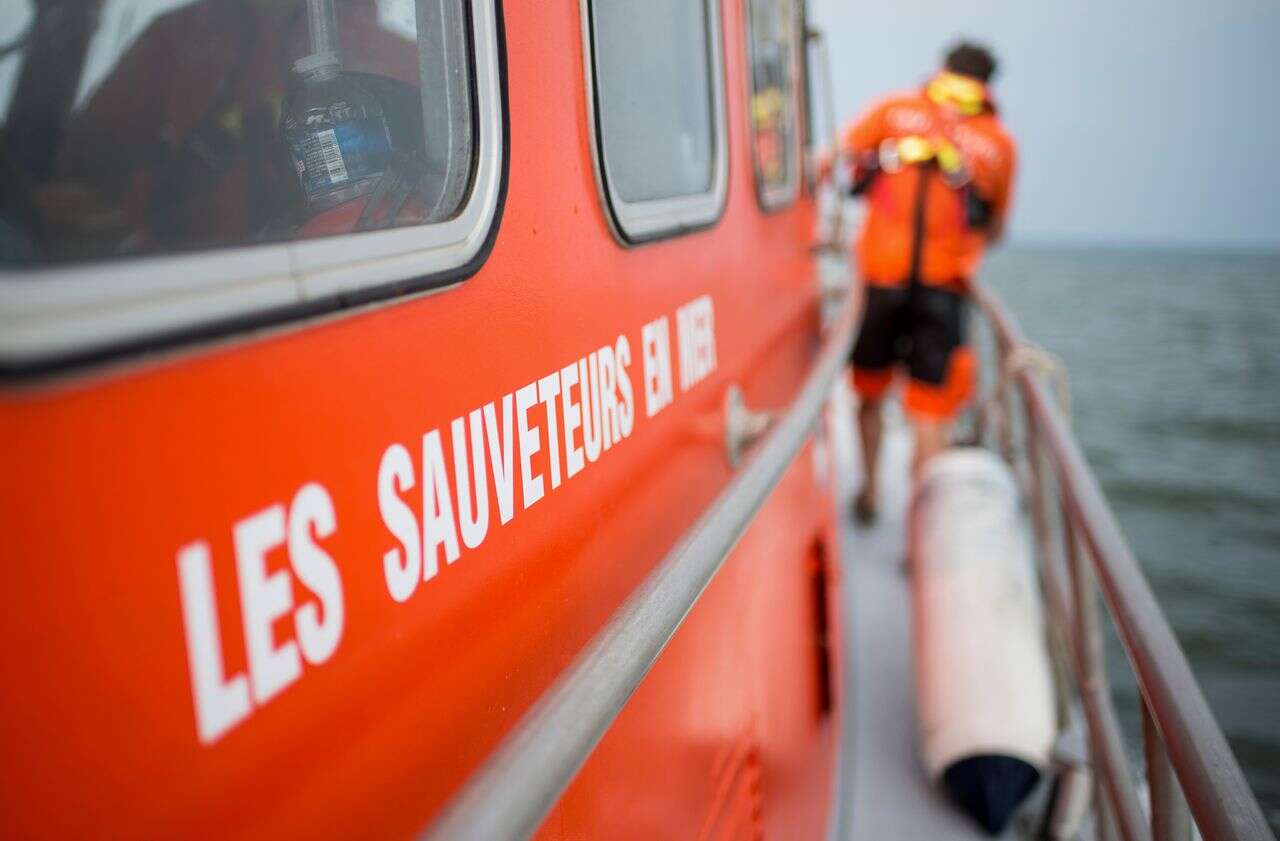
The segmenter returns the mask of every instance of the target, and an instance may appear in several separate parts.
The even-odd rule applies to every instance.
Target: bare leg
[[[883,428],[882,401],[877,399],[861,401],[858,411],[858,421],[864,468],[864,482],[855,502],[855,512],[860,522],[866,523],[874,519],[877,507],[878,478],[878,459]]]
[[[918,477],[923,466],[930,458],[945,449],[949,443],[950,422],[935,420],[915,419],[913,423],[915,435],[915,446],[912,467],[912,477]]]

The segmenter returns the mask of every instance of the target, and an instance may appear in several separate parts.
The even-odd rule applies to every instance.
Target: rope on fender
[[[1007,388],[1007,383],[1024,370],[1032,370],[1046,377],[1050,382],[1065,420],[1070,424],[1072,411],[1068,372],[1066,366],[1059,357],[1038,345],[1029,343],[1013,348],[1006,357],[1001,379],[1000,388]]]
[[[1032,343],[1025,343],[1013,348],[1005,355],[995,387],[980,402],[977,413],[977,428],[973,437],[979,441],[984,439],[996,441],[1005,460],[1016,467],[1011,417],[1013,413],[1008,409],[1010,384],[1017,375],[1028,370],[1039,373],[1049,380],[1059,406],[1067,423],[1071,422],[1071,404],[1068,371],[1064,362],[1058,357],[1042,347]]]

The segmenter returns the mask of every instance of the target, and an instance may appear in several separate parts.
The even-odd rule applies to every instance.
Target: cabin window
[[[611,211],[616,230],[625,241],[636,242],[709,225],[717,219],[723,206],[727,179],[727,155],[723,113],[718,2],[681,0],[647,0],[643,3],[620,0],[594,0],[588,3],[588,34],[599,174],[602,191]]]
[[[799,87],[802,104],[801,113],[805,164],[804,168],[806,184],[812,188],[814,173],[811,164],[815,150],[818,145],[818,120],[815,110],[815,92],[814,51],[818,41],[810,27],[810,20],[807,0],[799,0],[800,18],[798,35],[801,45],[798,50],[797,58],[800,64],[799,79]]]
[[[762,205],[768,209],[784,206],[795,198],[798,188],[798,117],[797,96],[798,53],[801,19],[795,0],[747,0],[749,61],[751,76],[750,107],[751,133],[758,194]]]
[[[501,170],[501,112],[494,5],[464,0],[108,0],[104,2],[17,3],[0,27],[0,280],[0,365],[11,357],[75,351],[261,311],[292,307],[457,269],[475,259],[493,220]]]

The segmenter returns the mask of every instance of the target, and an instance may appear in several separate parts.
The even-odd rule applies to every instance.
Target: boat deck
[[[832,841],[865,841],[872,838],[900,841],[944,841],[990,838],[979,826],[951,804],[944,792],[930,783],[918,758],[917,745],[909,582],[904,570],[906,509],[909,489],[908,472],[911,445],[906,423],[892,407],[886,419],[882,460],[881,515],[871,527],[856,526],[849,515],[852,497],[861,484],[862,471],[853,420],[855,402],[842,382],[831,404],[830,430],[837,469],[842,531],[842,615],[845,621],[844,710],[845,729]],[[1015,837],[1015,820],[1004,837]]]

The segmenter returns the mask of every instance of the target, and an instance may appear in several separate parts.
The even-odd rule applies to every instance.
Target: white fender
[[[954,448],[932,458],[923,468],[915,492],[910,535],[918,710],[923,760],[931,779],[936,779],[957,761],[980,755],[1008,756],[1028,763],[1042,774],[1046,771],[1056,731],[1053,681],[1046,643],[1040,593],[1016,483],[1007,466],[994,453],[978,448]]]

